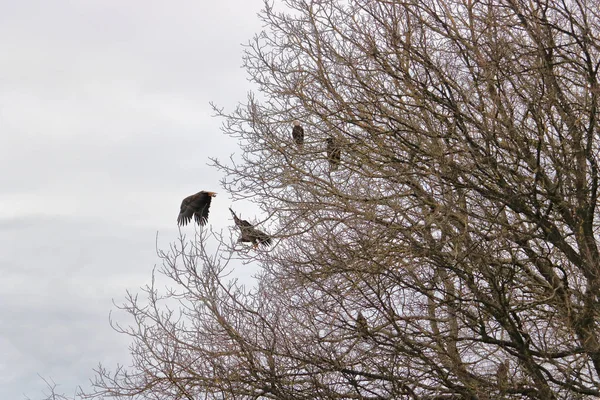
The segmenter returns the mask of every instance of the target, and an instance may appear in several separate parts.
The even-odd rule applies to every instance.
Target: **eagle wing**
[[[248,227],[250,228],[246,228],[247,232],[247,236],[252,239],[251,241],[258,244],[263,245],[267,247],[271,245],[272,241],[271,237],[265,233],[253,227]]]
[[[241,234],[240,241],[245,242],[252,242],[256,245],[260,244],[266,246],[270,246],[272,240],[270,236],[263,232],[253,227],[254,226],[247,221],[239,218],[230,207],[230,210],[233,216],[235,224],[240,228]]]
[[[178,226],[186,225],[189,223],[194,213],[194,210],[192,204],[191,196],[184,199],[181,204],[180,208],[180,212],[177,219]]]
[[[181,204],[180,211],[177,221],[179,225],[187,225],[193,216],[197,224],[201,226],[206,225],[208,218],[210,205],[212,198],[207,192],[199,192],[184,199]]]
[[[206,201],[201,204],[198,205],[199,209],[195,211],[194,216],[197,223],[202,226],[206,224],[208,220],[210,204],[211,202],[211,197],[209,196],[205,196],[207,197]]]

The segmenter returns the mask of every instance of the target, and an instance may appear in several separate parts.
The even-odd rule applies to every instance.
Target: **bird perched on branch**
[[[202,226],[206,224],[208,219],[210,205],[212,198],[216,196],[215,192],[201,191],[193,195],[186,197],[182,202],[180,208],[180,212],[177,219],[178,226],[186,225],[190,222],[193,216],[198,225]]]
[[[359,312],[356,319],[356,329],[360,337],[364,338],[365,337],[369,335],[369,328],[368,323],[366,319],[360,311]]]
[[[326,150],[328,159],[330,166],[330,171],[336,171],[341,161],[341,149],[340,145],[336,139],[332,137],[326,139],[327,146]]]
[[[263,232],[253,227],[248,221],[238,218],[232,209],[230,207],[230,210],[233,216],[235,224],[239,227],[241,232],[241,236],[239,237],[238,242],[248,242],[253,243],[255,249],[260,245],[267,247],[271,245],[272,240],[270,236]]]
[[[296,119],[293,123],[294,126],[292,130],[292,136],[296,144],[297,144],[298,148],[302,148],[303,147],[304,139],[304,128],[299,124],[301,123],[297,120]]]
[[[498,388],[502,391],[506,391],[508,387],[509,383],[509,376],[508,378],[509,372],[510,364],[508,360],[504,360],[498,367],[496,372],[496,376]]]

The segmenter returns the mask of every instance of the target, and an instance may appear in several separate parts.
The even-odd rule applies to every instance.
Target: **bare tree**
[[[133,294],[124,308],[136,321],[123,331],[133,337],[133,368],[98,371],[96,395],[150,399],[247,398],[298,399],[575,399],[600,397],[600,271],[598,247],[598,69],[600,65],[600,1],[358,0],[286,0],[282,11],[267,2],[262,17],[267,28],[247,47],[245,65],[261,93],[225,117],[224,132],[240,139],[244,160],[238,164],[214,163],[227,174],[223,184],[236,199],[252,199],[265,213],[264,229],[273,235],[274,247],[237,253],[223,247],[216,255],[205,253],[203,239],[193,243],[182,241],[163,254],[163,271],[174,283],[173,291],[162,295],[151,286],[144,304]],[[226,281],[227,260],[234,254],[264,267],[256,288],[249,290]],[[304,146],[297,146],[291,134],[294,119],[304,127]],[[366,329],[357,330],[356,315],[363,315]],[[330,142],[336,145],[335,167],[331,163]],[[176,309],[162,303],[176,301]]]
[[[40,377],[46,386],[46,390],[42,392],[43,400],[74,400],[77,396],[77,391],[81,391],[80,389],[75,391],[76,393],[70,396],[63,393],[59,391],[58,386],[53,379],[40,376]],[[26,400],[30,400],[32,399],[26,396],[25,397]]]

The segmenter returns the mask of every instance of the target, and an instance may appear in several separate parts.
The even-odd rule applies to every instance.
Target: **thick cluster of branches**
[[[600,265],[598,245],[598,113],[600,46],[600,2],[596,0],[533,1],[515,0],[287,0],[284,13],[267,4],[262,15],[267,28],[247,48],[245,65],[261,94],[225,117],[224,131],[240,139],[244,160],[236,165],[217,164],[227,175],[224,185],[236,198],[251,198],[265,213],[275,244],[272,249],[247,252],[264,268],[257,287],[249,292],[224,283],[224,262],[203,252],[203,242],[189,252],[182,243],[164,255],[165,273],[177,283],[169,298],[180,301],[178,313],[162,307],[155,291],[149,290],[149,306],[141,306],[133,299],[127,310],[135,317],[132,371],[99,371],[97,393],[136,398],[219,399],[571,399],[600,397]],[[331,170],[325,153],[329,137],[341,148],[341,164]],[[300,120],[305,131],[304,146],[297,146],[291,137],[292,120]]]

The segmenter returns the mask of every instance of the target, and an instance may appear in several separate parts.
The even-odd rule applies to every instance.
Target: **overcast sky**
[[[92,370],[100,361],[109,367],[129,361],[127,351],[128,339],[114,332],[108,324],[109,311],[116,309],[111,302],[123,303],[126,288],[135,290],[149,281],[153,266],[159,262],[155,254],[155,235],[159,232],[159,244],[165,246],[177,236],[176,218],[181,199],[202,189],[220,192],[212,204],[209,222],[215,230],[225,229],[232,221],[227,209],[232,202],[219,185],[220,173],[207,165],[209,155],[224,158],[238,151],[235,141],[222,135],[219,129],[221,120],[211,117],[210,100],[230,111],[252,88],[242,67],[242,47],[262,26],[256,15],[262,5],[262,0],[142,0],[0,0],[0,253],[0,399],[41,398],[44,385],[38,374],[57,382],[61,391],[71,394],[93,376]]]

